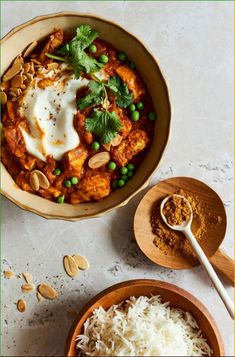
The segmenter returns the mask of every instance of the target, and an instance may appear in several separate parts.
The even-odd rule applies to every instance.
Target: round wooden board
[[[149,190],[143,198],[137,208],[134,219],[134,231],[136,240],[139,247],[146,256],[155,263],[165,267],[176,269],[187,269],[200,264],[198,260],[194,257],[178,256],[167,254],[154,245],[153,241],[155,236],[152,231],[150,220],[152,214],[156,206],[167,195],[175,193],[181,189],[188,194],[192,196],[196,196],[211,215],[221,217],[221,221],[216,224],[210,224],[210,225],[200,241],[201,246],[207,256],[210,257],[216,252],[224,238],[226,230],[226,214],[223,203],[217,193],[204,183],[193,178],[187,177],[175,177],[160,182]],[[183,233],[177,232],[179,236]]]

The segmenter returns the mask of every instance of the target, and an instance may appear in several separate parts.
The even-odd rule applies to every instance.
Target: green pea
[[[157,118],[156,113],[154,112],[149,112],[148,116],[149,120],[156,120]]]
[[[61,204],[62,203],[64,203],[64,195],[62,195],[57,198],[57,202]]]
[[[140,117],[140,113],[138,111],[134,111],[133,113],[132,111],[131,117],[132,121],[138,121]]]
[[[70,180],[65,180],[64,182],[64,186],[68,188],[72,186],[70,185],[72,185]]]
[[[119,60],[124,61],[127,59],[127,54],[125,52],[121,51],[122,52],[119,52],[118,56]]]
[[[107,63],[109,59],[108,56],[103,54],[103,55],[100,56],[99,59],[100,62],[105,64],[106,63]]]
[[[61,173],[62,172],[61,169],[57,168],[53,171],[53,173],[54,175],[59,176]]]
[[[127,175],[129,178],[133,177],[134,173],[131,171],[130,170],[127,174]]]
[[[112,182],[112,186],[113,188],[117,188],[118,186],[118,180],[115,180]]]
[[[126,181],[124,182],[128,181],[128,176],[126,175],[122,175],[121,178],[121,180]]]
[[[109,162],[108,165],[108,169],[113,171],[114,170],[116,169],[116,163],[114,162]]]
[[[91,53],[95,53],[97,50],[97,49],[96,45],[92,44],[88,47],[88,48]]]
[[[130,162],[127,166],[128,171],[133,171],[135,169],[135,165],[131,163]]]
[[[77,177],[72,177],[70,180],[72,185],[74,185],[78,184],[79,180]]]
[[[128,109],[132,112],[136,111],[135,110],[135,105],[133,103],[129,105]]]
[[[99,142],[95,141],[91,144],[92,149],[96,151],[99,150],[100,146]]]
[[[123,167],[120,169],[120,173],[124,175],[127,174],[128,170],[128,168],[127,167]]]
[[[131,69],[135,69],[136,68],[136,64],[133,62],[129,62],[129,66]]]
[[[120,178],[117,182],[117,186],[119,187],[123,187],[125,185],[125,181],[121,179]]]
[[[143,110],[144,108],[144,104],[142,102],[138,102],[137,105],[137,109],[139,110]]]

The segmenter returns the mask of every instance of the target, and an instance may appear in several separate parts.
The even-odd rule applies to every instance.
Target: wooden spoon
[[[183,255],[175,255],[169,252],[167,255],[152,243],[155,237],[152,231],[150,220],[152,214],[156,207],[167,195],[175,193],[181,189],[186,193],[192,196],[196,196],[199,201],[203,204],[204,208],[210,212],[211,217],[220,217],[220,219],[216,224],[213,222],[208,222],[207,229],[202,238],[200,244],[206,255],[215,268],[226,278],[230,284],[234,286],[234,261],[222,251],[218,249],[224,238],[226,230],[226,214],[223,203],[217,193],[204,183],[193,178],[187,177],[175,177],[160,182],[149,190],[138,205],[134,219],[134,231],[136,240],[138,245],[145,255],[156,264],[173,269],[188,269],[200,264],[196,257]],[[180,238],[183,234],[178,232]]]

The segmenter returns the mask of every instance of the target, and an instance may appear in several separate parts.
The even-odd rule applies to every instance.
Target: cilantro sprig
[[[89,94],[84,97],[79,99],[77,103],[80,110],[82,110],[89,106],[94,105],[94,104],[97,105],[101,104],[104,96],[104,88],[102,83],[92,80],[90,82],[89,80],[88,86],[90,91]]]
[[[103,64],[98,62],[97,60],[89,56],[85,51],[85,49],[100,35],[95,31],[88,25],[82,25],[77,28],[76,32],[76,36],[68,43],[58,50],[56,55],[46,53],[47,57],[62,61],[71,63],[73,65],[76,78],[79,78],[82,72],[89,74],[95,72],[99,70],[103,67]]]
[[[85,108],[94,104],[101,104],[105,96],[106,88],[112,91],[116,98],[116,102],[119,107],[126,108],[132,103],[133,99],[133,95],[129,91],[128,86],[118,76],[110,77],[109,81],[106,83],[93,76],[94,79],[89,82],[88,86],[90,90],[89,94],[78,100],[78,106],[81,110]]]
[[[93,111],[91,117],[86,119],[85,123],[85,127],[87,131],[94,133],[99,138],[102,143],[106,144],[110,142],[118,133],[122,126],[122,125],[116,113],[108,111],[108,95],[107,90],[111,90],[114,95],[115,95],[118,106],[126,108],[133,101],[133,97],[128,88],[126,84],[117,76],[111,77],[107,83],[101,81],[96,77],[93,76],[94,79],[90,81],[88,85],[89,89],[89,93],[85,96],[78,100],[78,106],[80,110],[84,109],[89,106],[94,105],[100,105],[101,103],[105,103],[105,110],[100,110],[96,108]]]
[[[110,78],[107,84],[107,87],[115,94],[116,98],[116,102],[119,107],[127,108],[132,102],[133,100],[133,95],[129,91],[127,84],[126,84],[122,81],[120,77],[116,76]]]
[[[88,132],[92,132],[97,136],[99,137],[100,141],[104,144],[108,144],[118,133],[122,127],[122,125],[118,117],[115,112],[110,112],[107,110],[103,111],[96,109],[95,108],[90,118],[87,118],[85,122],[85,127]]]
[[[89,84],[90,93],[85,97],[80,99],[79,105],[80,109],[88,106],[92,103],[93,104],[99,104],[104,103],[105,108],[104,110],[94,109],[90,117],[85,120],[85,128],[88,132],[92,132],[99,138],[101,143],[107,144],[117,135],[119,131],[122,127],[122,125],[116,113],[108,111],[108,106],[109,104],[107,91],[104,82],[91,80]]]

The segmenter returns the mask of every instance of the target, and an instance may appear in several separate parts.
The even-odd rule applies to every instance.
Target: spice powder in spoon
[[[157,202],[151,217],[151,223],[153,234],[155,235],[153,243],[162,251],[167,255],[180,256],[184,255],[187,256],[195,257],[195,253],[193,251],[189,242],[185,237],[183,233],[171,230],[164,222],[161,217],[160,208],[161,200]],[[196,196],[193,196],[185,192],[182,189],[174,193],[184,196],[190,203],[193,213],[193,219],[191,228],[199,244],[207,230],[208,223],[215,225],[221,222],[221,217],[212,217],[205,207]],[[177,224],[182,224],[180,223],[182,212],[182,199],[180,205],[176,210],[176,215],[174,218],[172,212],[177,204],[177,200],[170,202],[168,207],[170,220],[167,221],[172,225]],[[184,215],[183,219],[184,221],[189,212],[185,211],[183,206]]]
[[[165,204],[163,209],[163,213],[166,218],[167,222],[172,226],[176,225],[180,225],[184,222],[188,221],[191,215],[191,211],[189,206],[187,202],[181,197],[174,195],[173,196],[169,198],[167,202]]]

